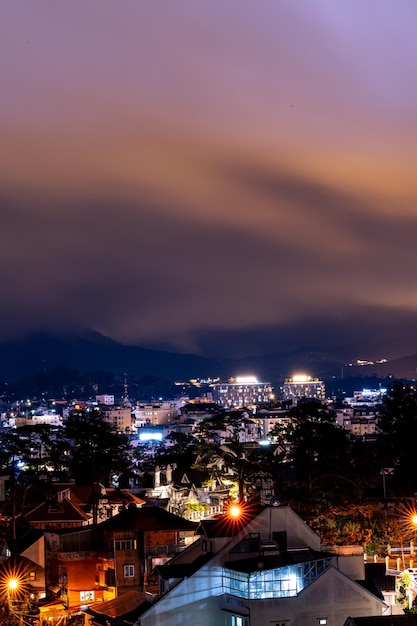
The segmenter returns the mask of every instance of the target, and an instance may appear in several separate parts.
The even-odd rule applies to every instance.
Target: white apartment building
[[[360,405],[356,405],[336,410],[336,421],[339,426],[349,431],[358,438],[365,440],[375,435],[377,430],[377,424],[378,420],[375,406],[371,406],[361,403]]]
[[[261,409],[256,411],[255,416],[254,414],[253,419],[257,424],[260,430],[260,434],[262,438],[265,438],[268,434],[277,424],[280,425],[288,424],[289,418],[287,417],[288,411],[283,409]]]
[[[159,402],[139,403],[138,402],[132,411],[133,421],[133,428],[136,430],[146,425],[159,425],[172,422],[179,416],[179,406],[184,404],[184,402],[168,401],[163,401]]]
[[[273,396],[273,390],[270,382],[261,382],[255,377],[249,375],[244,377],[238,377],[230,379],[227,383],[217,383],[213,384],[213,398],[215,402],[224,407],[252,407],[270,401]]]
[[[310,375],[300,374],[287,379],[282,386],[282,395],[284,400],[291,400],[295,403],[302,398],[307,398],[316,399],[322,401],[326,399],[324,382],[316,378],[312,378]]]

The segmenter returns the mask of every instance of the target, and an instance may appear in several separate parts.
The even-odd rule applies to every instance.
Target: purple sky
[[[1,28],[0,155],[1,233],[0,262],[0,339],[38,328],[89,327],[123,342],[208,353],[239,353],[274,352],[304,344],[338,345],[366,337],[376,340],[414,332],[417,307],[417,9],[416,0],[261,0],[151,0],[73,0],[66,2],[13,0],[3,7]]]

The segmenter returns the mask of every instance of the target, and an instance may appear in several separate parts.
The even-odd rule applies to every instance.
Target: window
[[[115,549],[119,551],[124,550],[135,550],[136,548],[136,540],[132,539],[127,539],[125,540],[115,540]]]
[[[80,594],[80,602],[83,602],[94,601],[94,591],[81,591]]]
[[[318,618],[318,622],[319,626],[325,626],[327,623],[327,618]]]
[[[135,568],[133,564],[127,564],[129,565],[124,565],[124,577],[126,578],[130,578],[135,576]]]
[[[244,617],[237,615],[233,615],[233,613],[230,617],[230,626],[248,626],[248,619]]]
[[[29,579],[32,581],[36,580],[36,572],[32,571],[29,574]]]
[[[224,592],[237,597],[248,599],[261,599],[272,598],[293,597],[312,582],[332,565],[331,557],[268,570],[262,570],[248,573],[226,568],[223,571]],[[326,622],[318,626],[325,626]]]

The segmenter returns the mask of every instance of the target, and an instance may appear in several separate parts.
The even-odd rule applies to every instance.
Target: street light
[[[229,516],[234,519],[238,519],[242,514],[242,508],[240,505],[236,504],[233,504],[229,507],[228,512]]]
[[[14,591],[18,589],[19,585],[19,580],[16,578],[10,578],[7,583],[8,588],[10,591]]]
[[[0,574],[0,603],[2,615],[0,622],[6,624],[17,623],[32,626],[33,622],[31,618],[29,603],[29,589],[28,578],[26,569],[21,565],[6,562],[3,567],[3,571]]]

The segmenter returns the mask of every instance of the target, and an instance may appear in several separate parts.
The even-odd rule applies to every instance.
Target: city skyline
[[[39,0],[29,5],[19,1],[3,7],[2,102],[0,109],[2,219],[0,341],[31,331],[90,328],[126,344],[200,354],[242,356],[289,350],[308,345],[335,346],[416,336],[415,241],[417,233],[416,181],[417,109],[417,50],[414,33],[417,8],[411,0],[402,3],[317,0],[313,5],[307,1],[203,3],[187,0],[116,4],[106,0],[55,5]]]

